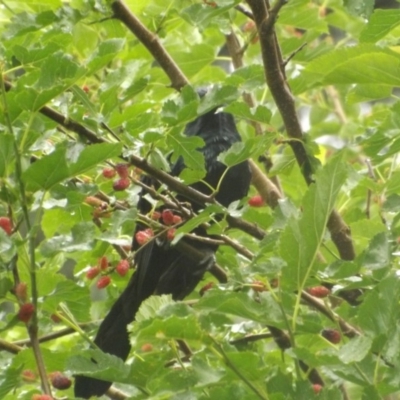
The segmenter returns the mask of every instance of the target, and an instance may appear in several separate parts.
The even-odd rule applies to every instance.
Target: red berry
[[[252,207],[262,207],[264,205],[264,201],[260,195],[255,195],[248,200],[248,204]]]
[[[88,93],[90,89],[89,88],[87,85],[84,85],[82,88],[82,90],[86,93]]]
[[[111,168],[104,168],[102,172],[103,177],[109,179],[113,178],[116,174],[116,173],[115,169]]]
[[[91,267],[86,273],[86,278],[91,280],[95,278],[101,271],[99,267]]]
[[[258,292],[262,292],[267,291],[267,289],[264,283],[260,281],[256,280],[254,281],[253,281],[251,286],[254,291]]]
[[[65,390],[71,387],[72,382],[69,378],[60,372],[54,372],[50,374],[49,375],[52,386],[57,389],[61,390]]]
[[[148,229],[141,231],[136,232],[135,237],[135,239],[139,245],[143,245],[149,241],[154,235],[152,229],[148,228]]]
[[[54,400],[52,396],[44,394],[34,394],[31,399],[32,400]]]
[[[104,256],[99,259],[98,264],[101,270],[106,270],[108,267],[108,260],[106,256]]]
[[[31,370],[24,370],[21,375],[22,375],[22,379],[26,382],[32,382],[36,381],[36,377],[35,373]]]
[[[321,333],[322,336],[329,341],[334,344],[338,344],[341,340],[341,335],[339,331],[335,329],[327,328],[328,329],[323,329]]]
[[[25,302],[27,299],[27,284],[22,282],[19,282],[15,287],[15,294],[17,297],[21,302]]]
[[[124,276],[128,273],[129,269],[129,262],[126,260],[121,260],[118,264],[116,268],[116,272],[121,276],[123,277]]]
[[[171,241],[174,239],[176,231],[176,229],[172,228],[170,228],[167,232],[167,238],[170,242]]]
[[[158,220],[160,219],[161,215],[161,213],[157,211],[154,211],[151,216],[152,219],[157,221]]]
[[[10,219],[11,218],[5,217],[0,217],[0,228],[1,228],[9,235],[13,234],[12,233],[12,223]]]
[[[19,320],[25,323],[28,323],[33,315],[35,309],[33,304],[31,303],[24,303],[26,304],[22,304],[18,312],[18,316],[17,314]]]
[[[113,189],[116,191],[122,191],[129,187],[130,185],[130,179],[128,178],[121,178],[113,183]]]
[[[121,163],[122,164],[117,164],[115,167],[116,172],[117,172],[121,179],[122,178],[128,178],[129,174],[129,166],[130,165]]]
[[[174,222],[174,215],[171,210],[166,209],[168,210],[163,210],[162,215],[162,219],[164,224],[167,225],[172,225]]]
[[[111,280],[110,276],[103,276],[99,278],[96,284],[96,285],[98,289],[102,289],[106,287],[110,284]]]
[[[210,290],[214,285],[214,282],[209,282],[201,288],[199,292],[200,296],[203,296],[204,295],[206,291]]]
[[[319,393],[320,393],[323,388],[323,386],[319,384],[313,384],[312,386],[314,393],[318,394]]]
[[[141,351],[144,352],[148,352],[152,351],[153,347],[152,344],[148,343],[146,343],[141,346]]]
[[[327,288],[323,286],[317,286],[306,289],[308,290],[306,291],[311,295],[318,298],[324,298],[328,296],[331,292],[330,289]]]
[[[173,218],[173,224],[178,224],[182,222],[182,218],[178,215],[174,215]]]

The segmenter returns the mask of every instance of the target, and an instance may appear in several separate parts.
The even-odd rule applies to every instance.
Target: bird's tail
[[[94,342],[102,351],[116,356],[124,360],[128,357],[131,347],[129,339],[129,335],[127,329],[128,324],[132,322],[139,307],[140,303],[136,297],[135,292],[132,288],[137,283],[134,275],[122,294],[114,304],[105,318],[101,323]],[[88,398],[92,396],[101,396],[108,390],[112,383],[107,381],[97,379],[78,375],[75,378],[75,397]],[[92,362],[97,362],[93,358]]]

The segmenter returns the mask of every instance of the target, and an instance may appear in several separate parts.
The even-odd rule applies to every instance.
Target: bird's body
[[[100,326],[94,342],[101,350],[119,357],[125,361],[128,356],[131,348],[127,329],[127,325],[133,321],[142,302],[153,294],[171,294],[176,301],[182,299],[194,289],[205,273],[213,265],[216,246],[196,241],[196,249],[205,256],[200,259],[196,259],[172,246],[168,246],[153,239],[141,248],[134,239],[133,249],[137,251],[135,257],[136,270],[126,288],[112,307]],[[218,155],[232,146],[232,144],[241,140],[236,128],[232,115],[225,113],[217,113],[213,110],[201,116],[186,126],[185,132],[186,136],[200,136],[206,144],[200,151],[204,154],[206,173],[204,180],[211,187],[216,188],[227,167],[217,160]],[[249,187],[251,175],[248,163],[244,162],[229,169],[226,173],[216,196],[216,200],[225,206],[236,200],[240,199],[246,195]],[[76,376],[75,393],[77,397],[88,398],[95,395],[100,396],[110,387],[111,382],[80,376]],[[181,158],[171,167],[171,174],[178,176],[185,166]],[[138,206],[139,213],[147,213],[150,209],[150,205],[145,198],[141,197]],[[203,183],[198,182],[190,186],[206,194],[210,194],[210,188]],[[145,229],[139,223],[135,231]],[[206,235],[200,227],[196,233]],[[198,205],[192,204],[193,209],[199,209]],[[149,184],[153,179],[146,178]],[[187,244],[192,244],[186,239]]]

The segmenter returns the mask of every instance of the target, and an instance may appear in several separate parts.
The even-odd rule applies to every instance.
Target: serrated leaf
[[[388,234],[385,232],[381,232],[374,236],[368,248],[363,255],[362,259],[362,263],[363,267],[373,270],[384,268],[390,265],[391,261],[391,251]]]
[[[369,352],[372,345],[372,339],[368,337],[363,336],[359,336],[352,339],[347,343],[340,348],[339,355],[340,360],[346,364],[356,362],[360,362],[366,357]]]
[[[397,27],[400,23],[400,10],[392,9],[384,10],[380,9],[376,9],[374,13],[371,16],[366,26],[363,30],[360,35],[360,42],[376,42],[385,36],[391,31]]]
[[[397,322],[399,318],[399,313],[398,302],[400,298],[400,282],[398,276],[389,276],[384,279],[373,289],[366,296],[363,302],[360,306],[358,316],[358,324],[363,331],[371,335],[382,335],[387,338],[391,338],[396,329]]]
[[[175,339],[200,341],[204,339],[204,334],[195,315],[189,315],[189,316],[182,318],[176,316],[172,316],[168,318],[159,319],[159,318],[154,319],[149,325],[140,328],[136,340],[140,342],[149,341],[149,338],[154,337],[161,340],[166,340]]]
[[[327,222],[334,206],[337,195],[347,176],[346,167],[342,162],[342,158],[340,155],[333,158],[325,167],[318,171],[316,178],[316,182],[310,186],[303,200],[303,213],[299,220],[295,217],[290,218],[286,227],[281,236],[280,251],[281,257],[287,262],[287,267],[283,273],[282,283],[288,284],[292,288],[299,290],[303,289],[306,280],[310,274],[314,265],[319,248],[323,240]]]
[[[169,304],[174,303],[171,295],[163,295],[159,296],[151,296],[147,299],[141,303],[138,311],[135,316],[135,319],[138,323],[152,318],[156,316],[158,311],[164,306]]]
[[[308,64],[299,77],[294,79],[293,85],[297,94],[317,86],[333,84],[351,84],[400,86],[400,79],[398,72],[400,65],[400,55],[394,52],[373,45],[363,44],[358,46],[342,48],[332,51],[315,59]]]
[[[271,118],[272,114],[270,110],[264,106],[260,105],[255,108],[251,108],[245,103],[234,102],[224,108],[224,111],[232,114],[240,118],[258,122],[263,123],[269,123]]]

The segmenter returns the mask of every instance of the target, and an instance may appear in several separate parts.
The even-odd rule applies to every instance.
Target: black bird
[[[205,273],[214,264],[214,254],[218,247],[196,241],[196,249],[202,252],[204,257],[196,259],[186,253],[180,251],[177,247],[165,245],[162,241],[152,240],[138,250],[135,257],[136,270],[128,284],[99,327],[94,343],[104,352],[112,354],[124,360],[128,357],[131,348],[127,329],[127,325],[135,319],[135,315],[143,301],[153,294],[171,294],[176,301],[182,299],[194,289]],[[200,136],[206,143],[200,151],[204,154],[206,173],[205,182],[215,188],[227,167],[216,159],[219,154],[241,140],[232,115],[227,113],[212,110],[187,125],[184,132],[188,136]],[[232,202],[240,199],[247,194],[251,178],[251,174],[248,162],[243,162],[229,169],[222,182],[215,199],[226,207]],[[75,382],[75,396],[85,398],[92,396],[102,396],[113,383],[105,381],[77,375]],[[183,161],[180,157],[171,169],[171,175],[178,176],[185,166]],[[138,204],[138,210],[142,213],[147,213],[151,207],[145,198],[141,197]],[[190,186],[206,194],[210,194],[210,188],[203,183],[198,182]],[[148,176],[145,184],[157,186]],[[134,237],[133,249],[137,250],[139,246]],[[200,206],[191,202],[193,210],[198,210]],[[205,232],[198,228],[195,233],[205,235]],[[145,229],[139,223],[135,231]],[[186,243],[191,244],[187,239],[183,239]]]

